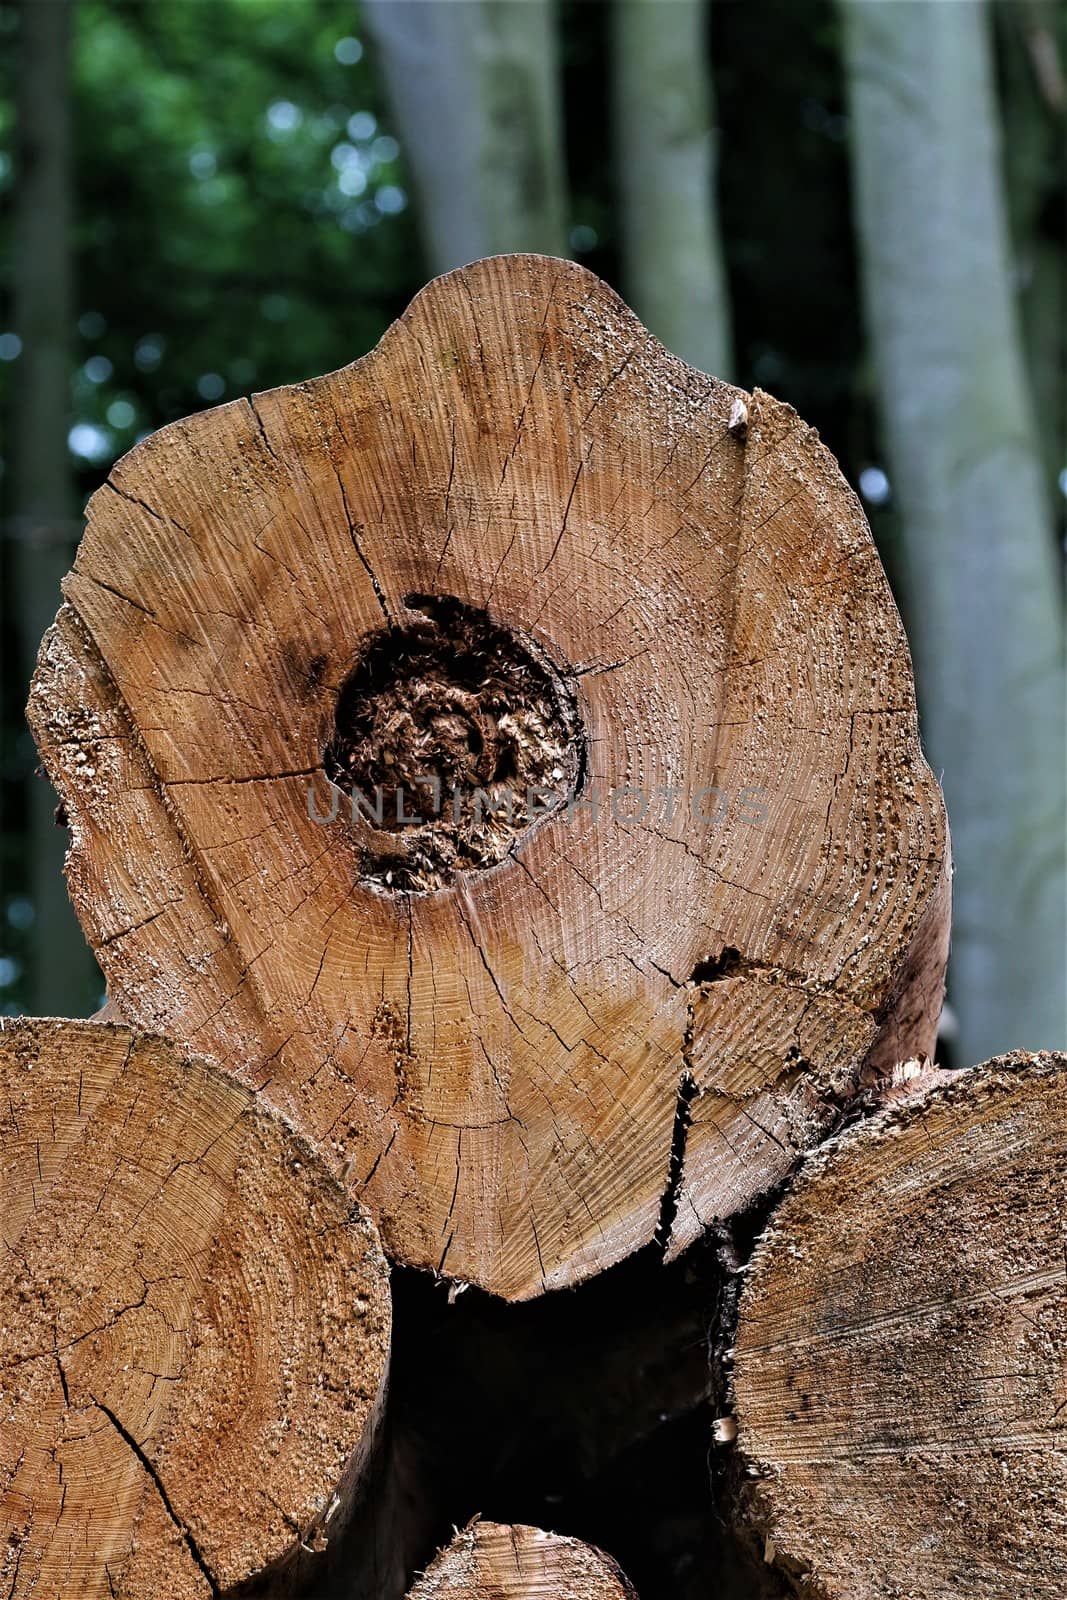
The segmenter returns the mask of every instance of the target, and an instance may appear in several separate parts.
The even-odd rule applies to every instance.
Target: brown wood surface
[[[744,1514],[769,1559],[791,1574],[801,1595],[819,1600],[1007,1600],[1008,1596],[1062,1597],[1067,1591],[1067,1252],[1067,1056],[1015,1054],[992,1061],[853,1128],[811,1157],[755,1250],[740,1303],[733,1375]]]
[[[410,1591],[409,1600],[514,1600],[636,1600],[634,1592],[609,1557],[576,1540],[524,1526],[509,1526],[477,1521],[459,1533]]]
[[[87,531],[34,682],[29,718],[70,821],[69,886],[120,1013],[236,1070],[296,1120],[375,1215],[392,1258],[517,1299],[583,1279],[659,1236],[672,1253],[779,1182],[855,1093],[869,1052],[878,1068],[932,1050],[947,942],[948,846],[941,796],[920,752],[908,647],[860,507],[813,431],[766,393],[744,394],[670,357],[605,285],[573,263],[526,256],[489,259],[429,285],[368,357],[327,377],[222,406],[163,429],[125,456],[90,502]],[[331,809],[324,768],[341,688],[368,641],[408,633],[442,595],[484,612],[552,667],[580,713],[580,804],[542,818],[494,865],[424,894],[367,881],[368,824],[311,819]]]
[[[383,1400],[391,1321],[387,1271],[375,1230],[309,1148],[232,1076],[180,1057],[159,1039],[104,1024],[0,1019],[0,1200],[5,1260],[0,1294],[0,1593],[15,1600],[203,1600],[267,1578],[272,1596],[313,1579],[322,1551],[341,1532],[372,1457]]]

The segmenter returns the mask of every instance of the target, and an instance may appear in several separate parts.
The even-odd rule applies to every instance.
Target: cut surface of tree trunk
[[[373,1449],[384,1392],[390,1319],[387,1271],[374,1228],[304,1143],[232,1076],[180,1058],[160,1039],[104,1024],[4,1020],[0,1025],[0,1079],[3,1091],[0,1203],[6,1259],[0,1290],[0,1390],[3,1404],[0,1588],[12,1600],[202,1600],[266,1578],[279,1596],[341,1529]]]
[[[409,1593],[412,1600],[541,1600],[635,1600],[634,1592],[615,1564],[601,1552],[576,1540],[524,1526],[509,1526],[477,1521],[458,1534]]]
[[[1067,1340],[1064,1215],[1067,1200],[1067,1056],[1016,1054],[997,1059],[845,1133],[809,1159],[755,1250],[740,1301],[733,1376],[747,1517],[766,1541],[765,1554],[792,1575],[802,1595],[828,1600],[1002,1600],[1013,1593],[1056,1598],[1067,1592],[1067,1388],[1063,1359]]]
[[[142,441],[97,493],[60,616],[43,646],[29,716],[71,821],[70,890],[124,1020],[163,1031],[263,1088],[329,1155],[377,1220],[393,1258],[516,1299],[579,1281],[657,1238],[673,1252],[777,1183],[835,1120],[871,1065],[932,1051],[947,938],[948,843],[940,794],[919,749],[908,648],[861,510],[826,450],[786,405],[730,388],[670,357],[605,285],[572,263],[503,256],[432,283],[369,356],[334,375],[204,412]]]

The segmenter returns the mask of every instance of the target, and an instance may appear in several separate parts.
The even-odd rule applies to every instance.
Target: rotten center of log
[[[412,619],[369,635],[338,696],[333,734],[323,756],[326,774],[351,803],[351,818],[360,827],[363,875],[367,882],[392,891],[429,892],[452,884],[457,873],[488,868],[500,862],[538,819],[560,808],[580,787],[583,741],[576,691],[538,646],[491,619],[487,613],[447,596],[407,595],[404,602]]]

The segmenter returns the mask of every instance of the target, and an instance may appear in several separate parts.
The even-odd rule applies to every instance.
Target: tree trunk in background
[[[624,278],[627,296],[651,331],[670,349],[703,371],[730,378],[733,364],[728,294],[715,208],[715,140],[711,82],[707,66],[706,0],[621,0],[615,7],[613,62],[617,178],[621,207]]]
[[[363,15],[377,47],[397,126],[414,183],[431,268],[441,273],[488,254],[526,250],[561,256],[566,254],[564,166],[555,15],[552,0],[364,0]]]
[[[1064,465],[1064,441],[1067,436],[1064,373],[1067,362],[1067,327],[1065,323],[1067,272],[1063,236],[1063,152],[1067,123],[1067,85],[1057,39],[1057,8],[1045,0],[1024,0],[998,7],[1007,124],[1012,130],[1005,151],[1008,208],[1019,286],[1023,334],[1050,497],[1058,494],[1057,478]]]
[[[1064,637],[1061,589],[1037,435],[1022,362],[1005,222],[987,12],[974,3],[907,5],[848,0],[843,9],[853,128],[856,198],[871,335],[908,573],[905,605],[917,661],[927,749],[936,770],[943,767],[956,864],[954,936],[948,995],[959,1013],[961,1060],[971,1062],[1024,1041],[1032,1048],[1061,1045],[1064,1037]]]
[[[39,644],[60,600],[60,580],[71,564],[79,527],[71,519],[73,493],[68,452],[71,349],[69,54],[72,10],[69,0],[24,0],[21,10],[21,49],[17,112],[18,160],[14,212],[14,321],[22,342],[13,425],[14,535],[12,573],[19,624],[19,664],[27,691]],[[68,1015],[91,1010],[94,966],[67,897],[62,869],[67,835],[54,825],[55,795],[45,782],[33,779],[29,801],[30,893],[35,909],[29,990],[31,1005],[40,1014]]]

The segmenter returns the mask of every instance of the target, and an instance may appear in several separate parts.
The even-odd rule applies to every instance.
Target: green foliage
[[[212,402],[327,371],[365,352],[406,302],[421,273],[413,226],[376,79],[354,43],[356,14],[348,0],[213,0],[210,5],[177,0],[81,0],[77,15],[75,63],[79,368],[74,384],[75,418],[105,431],[107,440],[84,435],[103,465],[140,433]]]
[[[328,371],[365,353],[426,277],[404,177],[376,74],[363,51],[355,5],[343,0],[77,0],[72,71],[77,325],[71,329],[71,431],[79,507],[138,436],[207,405]],[[22,1010],[34,911],[27,892],[25,796],[37,758],[21,713],[26,689],[14,658],[10,624],[15,600],[5,583],[2,706],[4,803],[0,827],[0,1009]],[[10,4],[0,8],[0,194],[14,182],[13,107],[18,55],[18,12]],[[20,362],[0,359],[0,413],[7,418],[17,400]],[[7,220],[0,223],[0,270],[9,282],[12,238]],[[10,311],[0,309],[0,335],[11,328]]]

